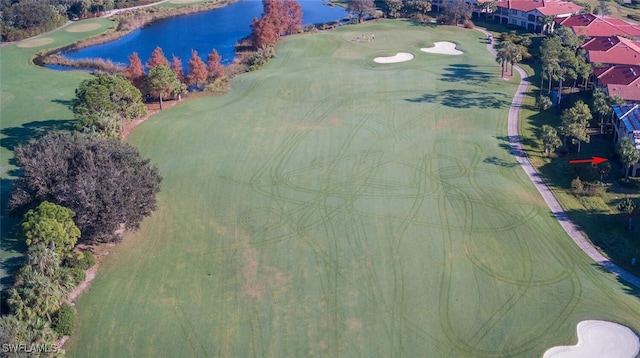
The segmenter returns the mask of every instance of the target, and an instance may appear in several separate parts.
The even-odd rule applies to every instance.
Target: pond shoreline
[[[224,0],[213,2],[201,3],[175,8],[163,8],[155,6],[164,2],[154,3],[154,6],[148,6],[143,8],[133,8],[127,9],[117,14],[107,13],[101,16],[103,18],[113,18],[117,23],[115,29],[111,29],[106,32],[99,35],[78,41],[69,45],[53,49],[41,54],[36,54],[32,61],[35,65],[42,66],[53,64],[58,64],[73,67],[69,65],[75,60],[69,60],[64,57],[62,53],[102,44],[117,40],[124,36],[129,34],[134,31],[148,26],[157,21],[179,16],[203,12],[222,8],[240,1],[241,0]]]

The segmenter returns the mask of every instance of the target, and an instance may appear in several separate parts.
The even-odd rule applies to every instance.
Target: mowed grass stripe
[[[70,356],[488,356],[539,356],[549,347],[572,341],[576,323],[587,318],[616,320],[636,330],[640,327],[639,301],[610,275],[597,270],[564,233],[504,146],[505,120],[516,81],[501,81],[497,64],[487,53],[482,34],[474,30],[414,24],[402,21],[387,21],[286,39],[278,46],[278,57],[264,70],[241,76],[226,96],[194,99],[166,110],[140,126],[128,139],[158,164],[165,178],[158,211],[108,255],[91,289],[77,301],[80,323],[67,347]],[[448,56],[420,53],[418,49],[443,40],[455,42],[466,55]],[[373,58],[402,51],[416,54],[413,61],[386,65],[373,63]],[[373,42],[354,42],[360,34],[376,34]]]

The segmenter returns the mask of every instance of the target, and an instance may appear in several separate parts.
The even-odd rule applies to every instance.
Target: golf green
[[[640,304],[637,293],[594,265],[565,234],[507,149],[506,117],[517,82],[500,79],[500,68],[487,51],[483,33],[474,30],[416,24],[405,21],[385,21],[285,39],[278,47],[277,56],[266,69],[240,76],[227,95],[189,100],[160,113],[138,127],[127,139],[158,165],[164,177],[158,211],[107,255],[92,286],[77,302],[79,322],[66,348],[70,357],[103,356],[271,356],[275,357],[326,356],[490,357],[539,356],[549,347],[573,342],[577,322],[587,319],[616,321],[640,332]],[[464,55],[452,56],[420,52],[437,41],[453,41]],[[413,60],[379,65],[372,59],[400,52],[413,53]],[[357,41],[362,34],[375,40]]]

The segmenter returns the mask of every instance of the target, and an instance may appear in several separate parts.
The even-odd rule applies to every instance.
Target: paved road
[[[582,250],[592,259],[601,266],[615,275],[640,289],[640,278],[625,270],[612,262],[600,253],[582,234],[570,219],[546,184],[541,176],[535,169],[530,162],[523,149],[521,144],[518,130],[519,126],[519,110],[529,83],[527,74],[523,69],[518,66],[514,66],[520,75],[521,80],[516,93],[511,104],[508,116],[508,138],[512,153],[529,178],[540,193],[553,214],[565,231]],[[496,56],[496,52],[492,45],[488,44],[487,50]],[[489,34],[483,30],[479,30],[487,35]]]

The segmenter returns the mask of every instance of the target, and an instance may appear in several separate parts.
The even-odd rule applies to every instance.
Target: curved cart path
[[[565,231],[582,250],[592,259],[601,266],[612,273],[636,287],[640,288],[640,278],[620,267],[612,262],[598,251],[584,236],[570,219],[542,178],[529,161],[521,144],[518,130],[519,116],[519,110],[529,83],[527,74],[520,66],[513,66],[519,73],[521,79],[517,90],[511,104],[508,116],[508,138],[512,153],[529,178],[540,193],[553,214]],[[488,51],[496,56],[496,52],[491,44],[487,44]],[[479,30],[487,35],[488,32]]]

